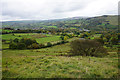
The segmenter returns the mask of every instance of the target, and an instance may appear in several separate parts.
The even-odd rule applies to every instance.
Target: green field
[[[41,37],[42,35],[43,34],[31,33],[16,33],[12,34],[6,34],[2,35],[2,39],[8,40],[18,38],[18,39],[25,38],[33,38],[34,35]]]
[[[93,34],[95,35],[91,35],[90,38],[90,39],[94,39],[100,37],[102,35],[100,34]]]
[[[77,29],[74,27],[70,27],[70,29]]]
[[[44,27],[51,28],[57,28],[57,26],[46,26]]]
[[[2,49],[3,49],[2,54],[2,71],[3,78],[116,78],[118,73],[118,58],[117,51],[116,49],[111,51],[108,48],[108,53],[110,54],[102,58],[96,57],[91,57],[75,56],[69,57],[65,56],[61,56],[61,54],[69,54],[71,49],[70,47],[70,43],[67,43],[54,46],[46,48],[38,49],[34,49],[16,50],[10,50],[9,48],[9,44],[3,42]],[[18,38],[18,39],[23,38],[31,38],[36,39],[38,43],[43,43],[60,41],[60,36],[56,35],[45,34],[29,33],[25,33],[19,34],[21,33],[19,33],[13,34],[6,34],[2,35],[3,39],[8,40]],[[71,41],[70,42],[76,39],[80,39],[78,37],[74,37],[66,40],[69,41]],[[98,37],[102,34],[95,34],[97,35],[93,35],[90,37]]]
[[[51,41],[55,42],[53,41],[59,41],[60,40],[60,36],[53,36],[49,37],[41,38],[36,39],[38,43],[42,43],[53,42]]]
[[[1,29],[0,31],[11,32],[14,30],[6,30],[2,29],[4,30]]]
[[[75,56],[71,57],[59,56],[61,54],[67,54],[67,51],[68,53],[70,49],[69,45],[71,44],[67,43],[65,44],[59,45],[48,48],[39,49],[29,50],[3,50],[3,77],[8,77],[8,78],[12,77],[17,78],[54,78],[94,78],[98,77],[103,78],[109,78],[116,77],[118,72],[117,63],[118,65],[118,56],[116,52],[110,52],[109,55],[103,58],[89,57]]]
[[[39,43],[45,43],[53,41],[54,42],[55,41],[59,41],[60,40],[60,36],[47,34],[43,34],[33,33],[16,33],[14,34],[6,34],[2,35],[2,39],[4,40],[8,40],[9,41],[11,39],[19,38],[18,39],[26,38],[37,39],[35,40]]]

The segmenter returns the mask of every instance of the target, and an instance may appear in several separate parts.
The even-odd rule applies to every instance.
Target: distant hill
[[[82,25],[83,25],[84,28],[95,30],[103,30],[104,29],[109,30],[113,30],[118,28],[118,16],[116,15],[102,15],[104,16],[93,17],[85,19],[85,20]]]
[[[118,28],[117,25],[118,27],[118,16],[116,15],[102,15],[104,16],[90,17],[80,17],[66,18],[62,19],[46,20],[28,20],[24,21],[26,20],[22,21],[12,21],[2,22],[2,26],[3,28],[6,27],[16,28],[27,29],[34,29],[49,28],[62,28],[60,27],[65,28],[74,28],[83,29],[83,28],[91,30],[114,30]],[[52,27],[53,26],[55,27]]]

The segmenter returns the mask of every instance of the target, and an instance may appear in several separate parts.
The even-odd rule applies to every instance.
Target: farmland
[[[36,39],[38,43],[45,43],[53,41],[58,41],[61,39],[59,38],[60,36],[55,35],[53,36],[49,34],[45,34],[47,35],[43,34],[31,33],[17,33],[15,34],[8,34],[2,35],[2,39],[5,40],[9,41],[11,39],[19,38],[17,39],[26,38],[32,38]]]
[[[70,43],[67,43],[50,47],[41,49],[20,50],[11,50],[7,48],[9,48],[9,44],[3,43],[3,49],[4,49],[2,53],[3,53],[3,78],[116,78],[118,73],[118,67],[117,69],[118,63],[118,57],[116,48],[115,51],[111,52],[110,51],[108,56],[102,58],[92,57],[75,56],[69,57],[65,56],[61,56],[61,54],[68,54],[69,50],[71,49],[70,47]],[[14,35],[12,34],[8,34],[2,35],[3,39],[4,39],[8,40],[17,38],[19,39],[25,37],[29,38],[33,38],[34,37],[36,39],[38,43],[43,43],[59,41],[60,40],[60,36],[47,34],[42,34],[40,37],[40,34],[34,33],[25,33],[19,34],[21,33],[15,33]],[[76,37],[72,37],[74,38],[68,39],[68,41],[72,41],[78,38]],[[99,36],[101,35],[94,35],[90,38],[94,37]]]

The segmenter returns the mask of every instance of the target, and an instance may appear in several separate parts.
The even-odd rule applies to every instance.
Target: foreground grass
[[[116,77],[118,72],[117,65],[117,59],[99,58],[98,59],[94,57],[90,57],[90,61],[89,62],[89,58],[85,57],[80,57],[82,56],[77,57],[73,57],[55,56],[46,56],[40,55],[42,56],[38,56],[20,57],[16,57],[4,58],[3,65],[3,77],[7,77],[22,78],[42,78],[40,77],[49,78],[61,78],[59,77],[66,78],[93,78],[97,77],[102,78],[107,78]]]
[[[118,71],[118,56],[116,52],[109,52],[109,55],[103,58],[91,57],[73,56],[74,57],[57,56],[55,55],[65,54],[70,50],[69,43],[64,44],[47,48],[31,50],[3,50],[3,77],[6,78],[97,78],[113,78],[117,77]]]

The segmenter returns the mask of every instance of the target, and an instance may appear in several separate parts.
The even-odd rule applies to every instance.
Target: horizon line
[[[65,19],[74,18],[78,18],[76,17],[81,18],[79,17],[84,18],[88,18],[92,17],[90,18],[94,17],[107,16],[119,16],[114,14],[112,15],[113,14],[109,15],[104,15],[92,16],[78,16],[70,17],[60,18],[48,19],[24,19],[12,20],[0,20],[0,22],[4,22],[17,21],[41,21],[54,20]]]

